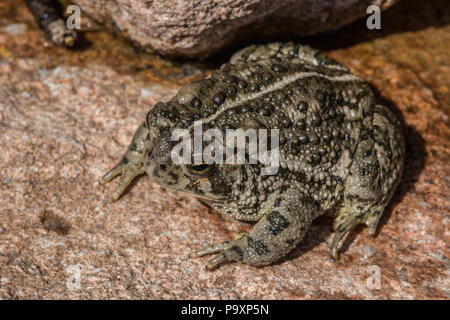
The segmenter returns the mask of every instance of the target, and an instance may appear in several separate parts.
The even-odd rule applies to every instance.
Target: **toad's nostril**
[[[158,166],[161,168],[159,169],[166,170],[167,166],[167,163],[165,162],[160,161],[159,163],[158,161]]]

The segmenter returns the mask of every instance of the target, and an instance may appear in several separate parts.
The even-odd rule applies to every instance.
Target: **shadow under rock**
[[[432,0],[428,1],[418,0],[404,0],[381,13],[381,30],[369,30],[366,25],[367,16],[335,30],[328,31],[318,34],[305,37],[297,37],[293,36],[289,29],[294,22],[289,20],[285,21],[267,21],[267,24],[276,25],[279,30],[275,35],[269,37],[265,35],[254,34],[250,35],[243,33],[240,38],[235,41],[234,44],[222,50],[217,54],[205,60],[204,63],[211,68],[217,68],[222,64],[228,62],[232,54],[240,49],[253,44],[262,44],[272,42],[286,42],[291,41],[312,46],[314,48],[321,50],[333,50],[350,47],[356,44],[373,40],[379,38],[387,37],[392,34],[417,31],[432,27],[440,27],[450,24],[450,2],[447,0]]]
[[[389,9],[381,13],[381,30],[369,30],[366,25],[367,17],[358,20],[337,30],[314,36],[303,38],[305,42],[318,49],[327,50],[345,48],[352,46],[356,44],[373,40],[379,38],[383,38],[393,34],[418,31],[432,27],[441,27],[450,24],[450,2],[447,0],[432,0],[428,1],[418,0],[403,0]]]

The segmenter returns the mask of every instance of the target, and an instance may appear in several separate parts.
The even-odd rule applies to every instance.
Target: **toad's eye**
[[[209,167],[209,165],[207,164],[200,164],[196,165],[192,165],[190,166],[191,170],[199,173],[204,171],[208,169]]]
[[[187,165],[188,170],[188,174],[193,177],[199,178],[200,177],[205,177],[210,175],[214,172],[215,166],[212,164],[201,163],[203,164],[197,164]]]

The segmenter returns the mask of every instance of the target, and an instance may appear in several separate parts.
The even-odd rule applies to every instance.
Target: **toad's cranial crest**
[[[400,122],[386,107],[376,104],[373,93],[368,84],[353,74],[344,66],[311,48],[291,43],[274,43],[266,45],[248,47],[236,53],[230,61],[209,77],[183,87],[173,99],[166,103],[157,103],[146,116],[121,161],[100,180],[102,184],[120,175],[121,179],[112,199],[117,200],[134,178],[145,173],[162,186],[199,197],[219,212],[240,220],[257,221],[249,233],[241,233],[233,240],[207,246],[191,253],[190,257],[217,254],[206,266],[211,270],[221,263],[234,261],[257,266],[262,266],[275,262],[284,256],[301,241],[314,219],[323,214],[335,216],[334,227],[336,232],[331,242],[331,255],[336,259],[339,242],[346,233],[357,224],[367,224],[370,234],[374,234],[378,223],[401,177],[403,165],[404,145]],[[176,164],[170,156],[174,143],[171,138],[173,130],[182,129],[192,132],[195,121],[199,121],[203,129],[216,128],[223,133],[228,129],[278,129],[280,163],[275,175],[262,175],[260,163],[229,164],[213,163]]]

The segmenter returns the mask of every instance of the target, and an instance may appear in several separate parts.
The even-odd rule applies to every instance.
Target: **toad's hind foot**
[[[219,243],[207,246],[199,250],[193,251],[189,254],[189,258],[194,258],[216,253],[217,255],[209,261],[205,268],[208,270],[213,270],[222,263],[227,262],[240,261],[242,258],[242,247],[246,244],[241,241],[247,236],[247,232],[240,232],[236,237],[234,241],[226,241]]]
[[[346,212],[344,209],[335,219],[333,224],[333,228],[336,232],[332,240],[330,247],[330,254],[335,261],[338,257],[339,244],[345,235],[349,232],[356,226],[360,224],[364,224],[368,227],[368,231],[369,235],[374,236],[376,232],[377,226],[382,215],[384,210],[384,205],[374,206],[369,208],[364,211],[355,210]]]

